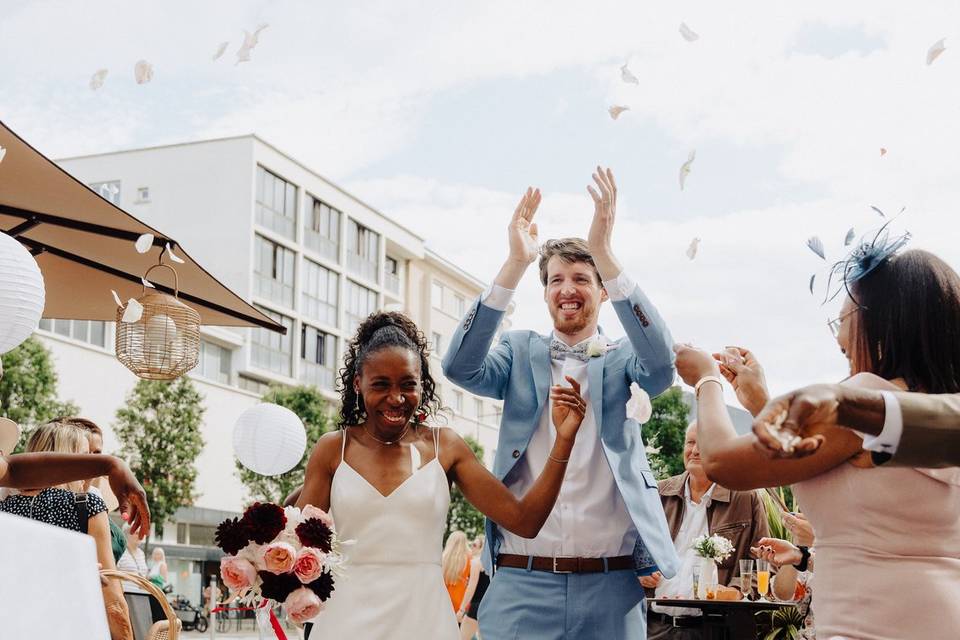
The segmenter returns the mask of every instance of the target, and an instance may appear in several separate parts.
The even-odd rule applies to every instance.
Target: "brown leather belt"
[[[633,570],[635,566],[633,556],[629,555],[606,558],[550,557],[544,557],[508,554],[498,554],[497,559],[497,567],[517,568],[548,572],[559,574],[576,573],[598,573],[608,571]]]

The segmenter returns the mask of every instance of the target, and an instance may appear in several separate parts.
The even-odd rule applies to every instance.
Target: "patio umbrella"
[[[117,307],[110,292],[114,289],[123,301],[141,295],[141,279],[148,267],[157,264],[168,243],[184,263],[173,263],[167,255],[163,261],[174,267],[179,275],[179,298],[200,313],[201,324],[221,326],[258,326],[285,334],[285,328],[256,309],[217,280],[200,265],[171,237],[147,225],[93,191],[35,149],[0,121],[0,146],[7,150],[0,164],[0,230],[18,239],[35,257],[43,274],[46,292],[45,318],[116,321]],[[153,271],[150,280],[157,290],[173,294],[175,282],[168,269]],[[145,233],[155,235],[148,253],[140,254],[134,248],[134,242]]]

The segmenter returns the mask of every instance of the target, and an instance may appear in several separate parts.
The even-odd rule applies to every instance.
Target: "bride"
[[[307,637],[352,639],[389,637],[457,640],[460,634],[441,571],[442,540],[449,503],[449,485],[454,481],[473,505],[503,528],[523,537],[535,538],[553,508],[586,406],[575,381],[569,378],[572,387],[553,386],[550,391],[555,439],[547,464],[527,494],[518,499],[483,466],[460,436],[451,429],[427,426],[424,421],[440,409],[440,400],[429,367],[426,339],[411,320],[399,313],[375,313],[365,320],[350,343],[340,375],[341,388],[340,431],[325,434],[313,449],[297,506],[311,504],[331,512],[340,539],[357,541],[347,549],[347,575],[339,581],[323,612],[307,627]]]

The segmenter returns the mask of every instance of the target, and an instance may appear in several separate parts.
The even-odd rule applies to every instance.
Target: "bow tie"
[[[550,347],[551,360],[563,360],[566,358],[573,358],[585,362],[589,360],[587,353],[589,342],[583,342],[573,347],[569,346],[557,339],[552,339]]]

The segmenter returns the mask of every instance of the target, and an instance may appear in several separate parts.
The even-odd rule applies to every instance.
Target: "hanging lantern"
[[[245,467],[261,475],[272,476],[287,472],[301,461],[306,449],[306,433],[302,420],[292,411],[279,405],[268,403],[262,403],[249,408],[241,414],[236,423],[233,435],[233,446],[235,455]]]
[[[44,308],[45,294],[43,276],[33,256],[14,238],[4,233],[0,233],[0,354],[5,353],[19,345],[37,329]]]
[[[150,268],[144,276],[145,281],[152,270],[162,266],[173,271],[175,283],[175,295],[170,295],[144,286],[142,295],[134,301],[142,306],[142,315],[133,321],[124,321],[124,314],[131,302],[118,308],[115,346],[118,360],[140,378],[155,380],[174,380],[195,367],[199,360],[200,332],[200,315],[179,300],[178,275],[170,265],[158,264]]]

